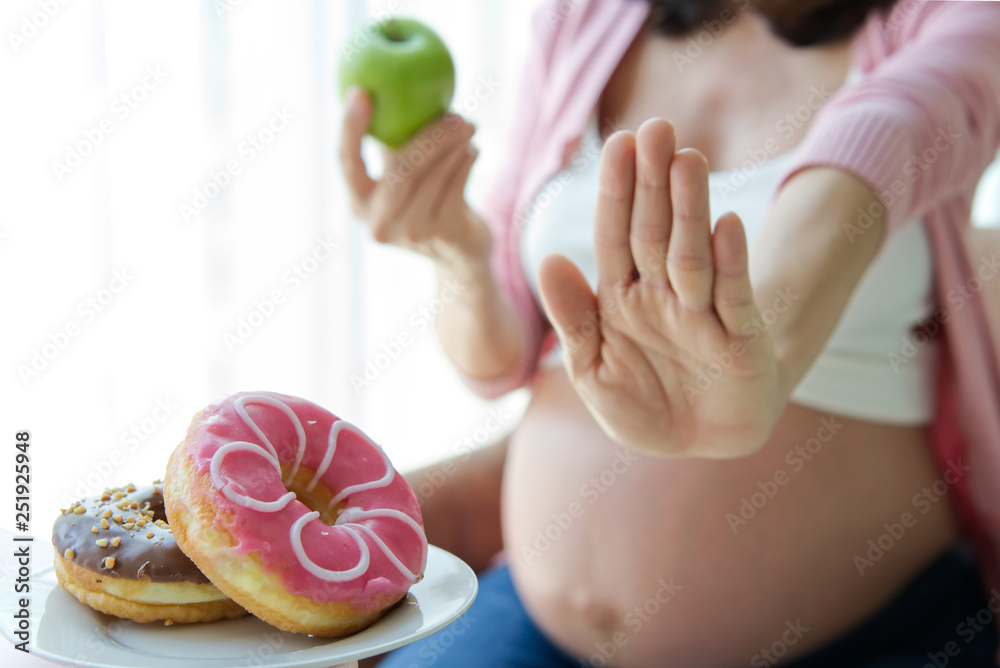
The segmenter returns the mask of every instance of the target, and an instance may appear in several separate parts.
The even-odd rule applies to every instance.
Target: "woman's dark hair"
[[[754,10],[766,18],[775,34],[796,46],[811,46],[835,41],[848,37],[860,28],[872,10],[888,8],[895,4],[896,0],[646,0],[651,6],[651,23],[654,29],[668,35],[685,35],[712,21],[722,20],[727,23],[744,10]]]

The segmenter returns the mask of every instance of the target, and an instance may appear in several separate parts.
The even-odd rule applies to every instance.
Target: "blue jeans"
[[[787,666],[791,668],[982,668],[993,667],[998,644],[993,608],[1000,610],[1000,593],[988,600],[982,589],[972,552],[963,545],[947,550],[879,613],[827,646]],[[479,596],[465,616],[443,631],[391,654],[381,663],[379,668],[580,668],[591,664],[571,657],[552,644],[534,625],[520,602],[506,567],[496,568],[480,578]],[[773,665],[761,658],[760,665]]]

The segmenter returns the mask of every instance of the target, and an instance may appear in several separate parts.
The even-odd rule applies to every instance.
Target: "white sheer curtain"
[[[281,391],[312,399],[366,429],[404,469],[499,435],[487,419],[492,407],[467,393],[447,365],[428,324],[437,306],[430,268],[423,259],[374,245],[349,216],[336,157],[341,111],[333,89],[337,52],[346,36],[369,15],[386,11],[416,16],[432,24],[450,45],[458,67],[457,109],[478,122],[483,157],[470,186],[470,197],[482,191],[502,154],[500,138],[523,55],[532,0],[460,3],[443,0],[347,1],[206,0],[178,2],[15,0],[0,8],[0,89],[6,94],[0,113],[0,340],[2,344],[0,434],[6,443],[22,428],[32,432],[32,531],[44,537],[59,506],[108,486],[162,477],[167,458],[196,411],[227,392],[249,389]],[[410,343],[386,363],[382,346],[407,333]],[[351,382],[370,362],[379,374],[360,391]],[[0,476],[0,498],[11,500],[12,472]],[[523,398],[508,398],[503,413],[513,415]],[[7,508],[0,526],[13,527],[13,509]],[[484,96],[481,80],[494,82],[495,90]]]

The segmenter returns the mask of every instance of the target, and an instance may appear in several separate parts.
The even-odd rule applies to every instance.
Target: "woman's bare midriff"
[[[592,418],[560,368],[541,375],[523,421],[511,438],[504,477],[504,540],[513,578],[531,616],[552,639],[585,662],[629,668],[765,666],[818,648],[872,614],[957,538],[949,491],[940,496],[944,474],[935,464],[925,430],[877,425],[789,405],[765,449],[752,456],[728,461],[658,458],[639,455],[611,443]]]

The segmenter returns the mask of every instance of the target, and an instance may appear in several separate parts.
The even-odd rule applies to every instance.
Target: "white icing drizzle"
[[[388,517],[400,520],[406,524],[420,537],[424,538],[424,531],[411,517],[400,511],[391,509],[363,510],[355,508],[346,508],[339,516],[336,522],[337,526],[349,526],[356,527],[366,532],[378,543],[392,563],[399,569],[401,573],[412,581],[416,579],[416,573],[410,572],[387,547],[384,543],[369,527],[357,523],[356,521],[379,517]],[[417,573],[422,573],[426,565],[427,551],[425,543],[421,558],[421,563]]]
[[[306,488],[307,492],[312,492],[317,483],[326,472],[332,460],[336,450],[338,436],[342,428],[343,420],[334,424],[329,434],[328,441],[327,450],[319,466],[318,466],[314,476]]]
[[[210,470],[213,483],[218,490],[230,500],[245,507],[262,512],[276,512],[281,510],[297,496],[292,492],[288,492],[275,501],[266,502],[247,496],[239,494],[233,490],[231,484],[223,481],[221,475],[221,466],[227,454],[237,451],[251,452],[259,454],[270,462],[276,469],[280,477],[281,472],[280,465],[276,459],[259,445],[242,441],[229,443],[219,448],[213,456],[211,463]]]
[[[314,563],[305,552],[301,537],[301,531],[305,524],[319,517],[319,513],[314,511],[303,515],[291,526],[290,535],[292,548],[303,567],[315,576],[325,580],[338,582],[351,580],[361,576],[368,570],[370,563],[370,553],[366,544],[356,531],[346,532],[357,542],[360,552],[359,562],[352,568],[342,571],[335,571],[323,568]]]
[[[383,449],[358,428],[348,422],[341,420],[334,424],[331,432],[331,441],[335,442],[341,430],[347,429],[359,436],[380,455],[385,467],[385,474],[379,479],[346,487],[339,493],[331,499],[328,505],[330,509],[334,508],[338,503],[351,494],[368,490],[386,487],[391,483],[395,475],[395,471]]]
[[[234,407],[237,413],[244,422],[263,442],[276,461],[278,461],[277,452],[258,425],[250,418],[245,408],[246,404],[254,404],[270,406],[281,410],[291,421],[295,428],[298,441],[298,445],[294,463],[287,477],[283,482],[287,485],[289,481],[293,480],[301,463],[306,447],[306,436],[300,420],[291,408],[281,401],[269,397],[257,395],[249,395],[238,398],[234,403]]]
[[[323,568],[314,563],[306,553],[302,542],[301,533],[305,524],[318,518],[320,513],[314,511],[304,514],[293,523],[289,535],[293,551],[303,568],[318,578],[336,582],[352,580],[364,574],[370,566],[370,549],[360,533],[368,535],[379,547],[388,559],[411,583],[426,566],[427,548],[423,530],[413,518],[397,510],[387,509],[364,510],[346,507],[339,515],[334,527],[350,534],[360,549],[360,559],[356,565],[344,571],[336,571]],[[292,409],[282,401],[261,395],[246,395],[234,401],[234,408],[241,419],[262,440],[263,446],[243,441],[225,444],[213,454],[210,467],[213,484],[227,498],[237,504],[261,512],[278,512],[287,506],[296,495],[290,491],[275,501],[266,502],[236,493],[222,478],[221,467],[226,454],[237,451],[253,452],[267,459],[281,475],[281,469],[276,450],[261,429],[249,416],[245,408],[247,404],[265,405],[278,409],[293,422],[299,441],[294,464],[284,484],[293,479],[301,464],[306,449],[306,437],[301,421]],[[379,479],[346,487],[331,500],[329,505],[331,509],[348,496],[358,492],[387,487],[394,480],[395,472],[383,449],[358,428],[344,420],[338,420],[332,425],[325,454],[306,490],[311,492],[317,483],[326,473],[334,457],[340,432],[347,430],[360,437],[379,454],[385,466],[385,473]],[[423,545],[420,567],[417,572],[410,571],[371,528],[356,522],[377,517],[392,518],[403,522],[419,536]]]

